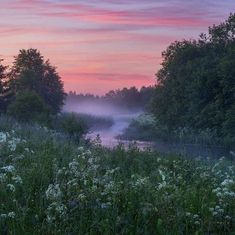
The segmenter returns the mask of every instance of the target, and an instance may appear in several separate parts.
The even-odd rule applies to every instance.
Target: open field
[[[145,151],[140,151],[132,145],[129,150],[125,150],[120,146],[113,150],[104,149],[98,141],[88,148],[68,140],[63,135],[38,126],[21,125],[1,116],[0,136],[0,234],[7,234],[103,234],[235,234],[235,166],[234,161],[223,159],[218,160],[206,159],[187,159],[181,156],[161,155],[155,152]]]

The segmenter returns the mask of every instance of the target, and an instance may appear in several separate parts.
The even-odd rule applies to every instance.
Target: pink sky
[[[65,86],[66,91],[74,91],[88,93],[103,94],[111,89],[134,86],[140,87],[155,84],[155,79],[154,75],[160,67],[161,59],[161,52],[172,42],[176,40],[195,38],[202,32],[206,32],[209,26],[224,21],[235,8],[235,0],[193,0],[189,1],[179,0],[100,0],[0,0],[0,13],[1,17],[0,24],[0,58],[4,59],[6,64],[10,64],[13,60],[13,56],[18,54],[19,49],[36,48],[57,67]]]

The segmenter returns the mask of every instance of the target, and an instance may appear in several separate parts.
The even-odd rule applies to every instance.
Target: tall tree
[[[163,58],[162,68],[157,72],[157,83],[153,105],[153,110],[157,118],[171,129],[181,126],[187,126],[194,129],[206,129],[208,128],[217,133],[218,136],[225,136],[235,138],[235,120],[233,116],[235,112],[235,59],[235,14],[231,14],[225,22],[217,26],[210,27],[208,35],[202,33],[198,40],[186,40],[172,43],[162,54]]]
[[[29,49],[27,50],[20,50],[19,54],[15,58],[13,65],[10,72],[10,86],[13,91],[17,93],[27,90],[36,92],[43,100],[54,114],[60,111],[65,97],[65,94],[62,81],[56,70],[56,68],[50,64],[49,60],[45,61],[43,56],[41,54],[37,49]]]
[[[6,86],[7,80],[6,82],[7,77],[7,73],[6,72],[7,66],[4,66],[2,63],[2,61],[4,60],[0,59],[0,113],[3,112],[5,112],[8,101],[7,84]]]

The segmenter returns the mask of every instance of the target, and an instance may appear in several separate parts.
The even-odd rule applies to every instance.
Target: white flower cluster
[[[143,187],[147,185],[149,181],[149,177],[142,177],[138,175],[133,174],[131,177],[132,178],[131,185],[134,189],[138,190]]]
[[[189,222],[194,224],[195,225],[200,225],[201,223],[201,219],[199,215],[198,214],[194,214],[189,212],[186,212],[185,214],[189,221]]]
[[[228,179],[224,179],[223,183],[222,181],[220,185],[221,186],[219,186],[211,191],[214,193],[215,193],[218,198],[233,197],[235,197],[235,192],[232,186],[235,186],[235,184],[234,180],[233,180],[229,178]]]
[[[224,214],[224,210],[225,209],[221,208],[222,207],[218,205],[213,208],[209,208],[209,210],[212,214],[214,216],[220,216]]]
[[[48,187],[47,191],[46,189],[46,195],[47,199],[52,201],[55,200],[55,201],[61,199],[62,195],[62,192],[60,188],[59,184],[51,184]]]
[[[7,134],[3,132],[0,132],[0,143],[5,143],[7,140]]]
[[[3,219],[8,219],[6,218],[14,219],[16,215],[15,212],[11,211],[13,212],[6,213],[4,214],[0,214],[0,218]]]
[[[23,183],[22,178],[18,175],[16,174],[16,170],[14,166],[13,165],[9,165],[0,168],[0,182],[3,183],[7,183],[6,188],[9,190],[13,192],[15,192],[15,184],[21,184]]]
[[[26,143],[26,140],[22,139],[18,137],[15,137],[15,132],[13,131],[9,132],[3,133],[5,132],[0,132],[0,145],[3,144],[5,144],[9,149],[9,150],[13,152],[16,151],[17,145],[21,143]]]
[[[67,213],[67,208],[63,203],[59,202],[52,202],[48,207],[46,211],[47,221],[48,223],[52,223],[59,219],[60,221],[61,219],[65,220]]]

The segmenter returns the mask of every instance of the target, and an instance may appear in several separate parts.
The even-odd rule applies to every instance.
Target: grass
[[[170,234],[235,234],[235,162],[224,159],[217,160],[203,159],[190,159],[182,156],[164,155],[149,151],[139,151],[134,145],[127,150],[120,146],[112,150],[104,149],[98,141],[88,147],[84,145],[78,145],[63,135],[36,125],[22,125],[6,117],[0,117],[0,234],[30,235],[35,234],[64,234],[68,235],[91,234]]]

